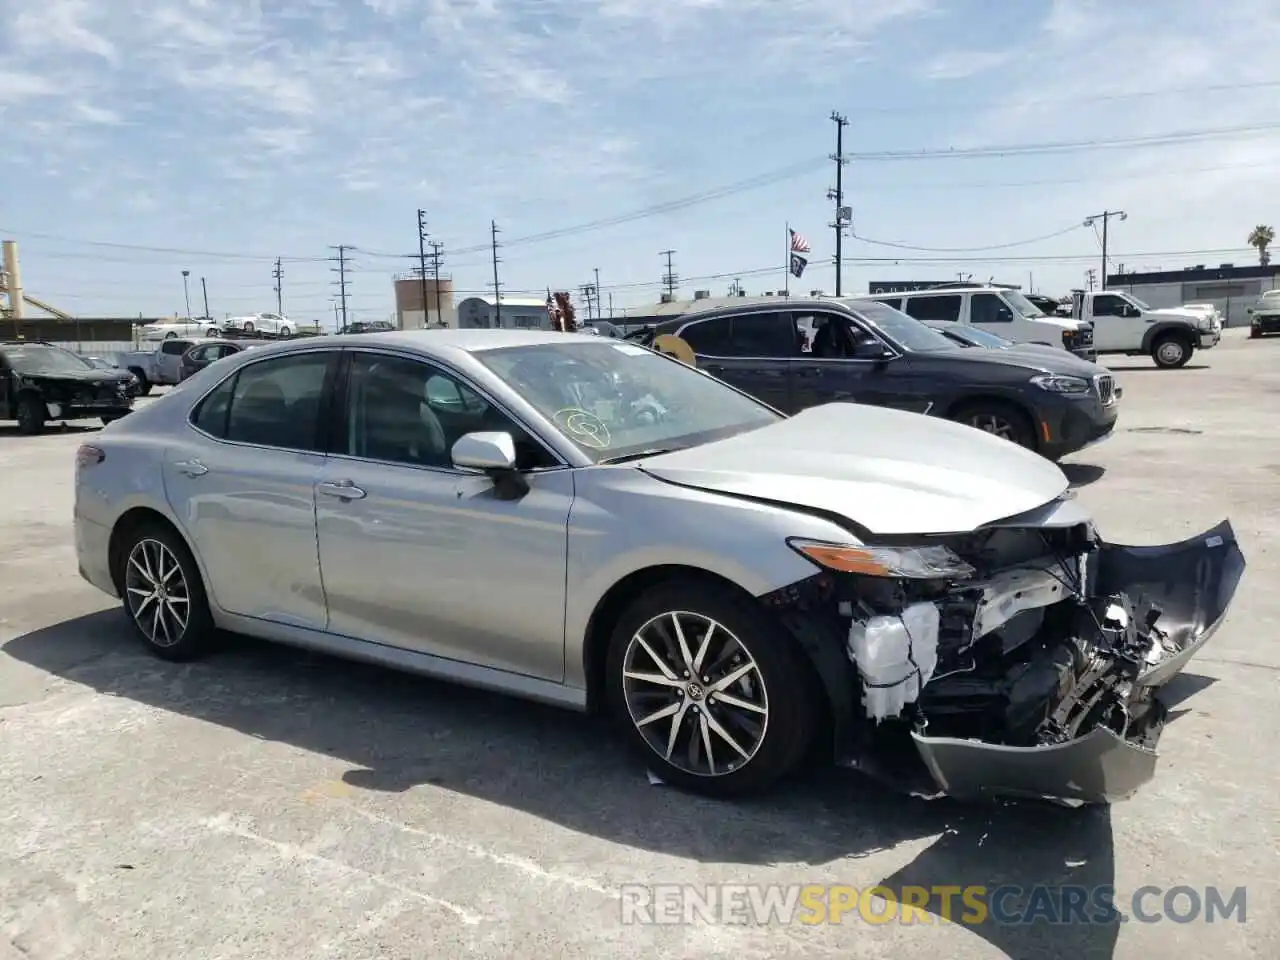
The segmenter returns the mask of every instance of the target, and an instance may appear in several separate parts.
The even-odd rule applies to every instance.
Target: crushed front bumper
[[[1101,724],[1066,742],[1012,747],[973,739],[928,736],[927,721],[911,734],[921,758],[940,791],[959,799],[975,800],[1001,796],[1095,803],[1126,799],[1155,775],[1157,747],[1167,711],[1154,691],[1179,673],[1221,626],[1246,564],[1228,520],[1213,529],[1182,542],[1158,546],[1102,545],[1092,559],[1089,577],[1099,595],[1123,594],[1132,601],[1140,620],[1157,611],[1157,640],[1132,688],[1126,708],[1126,723],[1121,732]]]
[[[1078,583],[1062,580],[1059,597],[1048,599],[1055,586],[1036,585],[1033,567],[1018,567],[1000,592],[960,616],[973,634],[997,641],[994,647],[956,646],[964,665],[942,664],[920,684],[918,698],[899,713],[870,714],[867,679],[854,653],[833,642],[840,625],[815,616],[817,601],[792,618],[792,632],[808,652],[833,706],[836,761],[920,796],[948,796],[967,802],[1003,797],[1047,799],[1071,804],[1111,802],[1127,798],[1154,777],[1167,711],[1158,690],[1182,671],[1222,624],[1246,564],[1229,521],[1177,544],[1133,546],[1097,542],[1085,556]],[[830,579],[819,591],[828,605],[841,589]],[[1017,626],[1016,617],[1045,617],[1041,626]],[[941,605],[943,624],[955,615],[954,599]],[[1118,622],[1110,617],[1117,605],[1124,608]],[[807,631],[795,627],[795,616],[808,625]]]

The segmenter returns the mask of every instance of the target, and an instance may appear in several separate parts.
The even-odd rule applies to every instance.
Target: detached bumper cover
[[[1246,562],[1228,520],[1212,529],[1179,543],[1157,546],[1102,545],[1091,558],[1087,575],[1092,596],[1124,595],[1131,605],[1134,622],[1150,624],[1151,647],[1135,679],[1124,683],[1125,698],[1120,711],[1103,711],[1101,697],[1095,701],[1097,716],[1081,724],[1074,738],[1021,746],[950,736],[930,736],[928,718],[919,720],[910,737],[937,790],[962,801],[1003,797],[1049,799],[1074,803],[1102,803],[1125,799],[1154,777],[1158,759],[1156,748],[1168,713],[1155,691],[1179,673],[1220,627],[1243,574]]]

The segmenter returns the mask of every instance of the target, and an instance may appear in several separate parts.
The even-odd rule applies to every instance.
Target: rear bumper
[[[1267,334],[1280,333],[1280,314],[1272,315],[1255,315],[1251,319],[1251,330],[1257,331],[1262,334]]]
[[[109,553],[110,531],[107,527],[87,518],[77,510],[74,519],[75,544],[79,574],[84,580],[113,597],[120,596],[111,577]]]
[[[49,402],[45,405],[49,420],[68,420],[103,417],[121,417],[131,412],[133,408],[132,399],[125,401],[118,400],[98,402],[69,404]]]

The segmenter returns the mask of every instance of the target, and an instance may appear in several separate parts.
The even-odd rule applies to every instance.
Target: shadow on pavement
[[[1209,369],[1209,365],[1201,363],[1188,363],[1181,368],[1167,369],[1158,367],[1152,362],[1148,362],[1124,366],[1112,363],[1103,363],[1110,372],[1117,373],[1155,372],[1157,373],[1174,374],[1180,371],[1199,370]]]
[[[6,424],[0,424],[0,438],[9,437],[38,441],[42,439],[49,439],[74,435],[94,433],[101,429],[101,424],[96,421],[91,424],[79,421],[69,424],[56,422],[48,424],[41,433],[25,436],[21,433],[16,425]]]
[[[781,790],[749,801],[719,802],[648,784],[644,770],[599,725],[567,711],[238,637],[229,637],[223,650],[198,663],[177,665],[160,661],[142,649],[120,612],[110,609],[16,637],[2,648],[8,656],[92,689],[269,740],[328,755],[350,765],[342,780],[360,789],[398,793],[426,783],[529,813],[573,830],[647,851],[699,861],[747,866],[791,861],[819,865],[865,856],[923,838],[938,838],[903,869],[881,880],[882,885],[1019,887],[1068,885],[1091,889],[1115,883],[1111,823],[1107,808],[1067,809],[1039,804],[972,806],[904,797],[853,773],[827,768],[809,771]],[[965,925],[1008,955],[1024,960],[1041,957],[1111,958],[1119,922],[1002,924],[990,918]],[[928,900],[934,923],[944,914],[937,894]],[[962,921],[961,897],[955,896],[953,918]],[[750,882],[750,872],[739,871],[736,882]],[[1015,895],[1005,906],[1026,902]]]
[[[1059,463],[1060,467],[1068,479],[1071,487],[1075,488],[1089,485],[1101,479],[1107,471],[1104,466],[1086,463]]]

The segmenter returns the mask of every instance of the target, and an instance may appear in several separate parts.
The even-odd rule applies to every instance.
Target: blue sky
[[[825,192],[834,182],[834,109],[848,116],[846,186],[857,237],[845,241],[844,291],[865,291],[868,279],[951,278],[962,272],[1064,293],[1098,265],[1099,240],[1081,221],[1107,207],[1130,214],[1113,228],[1113,263],[1136,269],[1250,260],[1245,238],[1254,224],[1280,221],[1279,7],[1271,0],[1019,0],[41,0],[0,0],[0,130],[0,236],[20,240],[26,290],[81,316],[182,313],[182,269],[207,282],[214,316],[274,308],[272,258],[284,256],[284,311],[307,320],[332,317],[331,244],[354,245],[349,304],[354,319],[382,319],[392,310],[391,275],[414,267],[417,207],[424,207],[458,291],[482,292],[492,278],[485,245],[491,218],[501,227],[501,282],[511,294],[587,284],[595,267],[618,309],[657,300],[664,266],[657,253],[673,247],[682,290],[724,290],[736,275],[753,293],[781,286],[786,222],[811,239],[814,261],[798,287],[834,290],[832,211]],[[608,219],[623,221],[539,241],[521,239]],[[1170,135],[1159,145],[1136,146],[1134,139]]]

